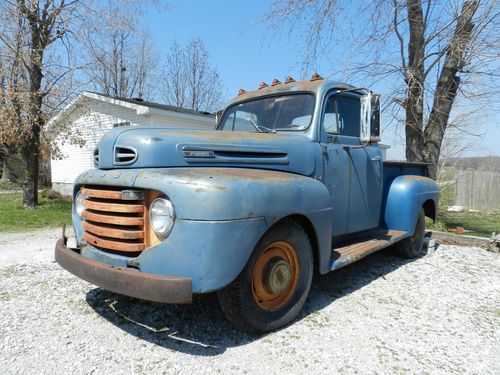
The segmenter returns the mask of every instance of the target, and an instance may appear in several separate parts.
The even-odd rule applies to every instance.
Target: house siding
[[[156,110],[154,114],[146,115],[138,115],[134,109],[123,107],[119,105],[96,101],[90,101],[85,107],[85,112],[81,114],[68,125],[72,131],[78,132],[85,145],[81,146],[69,143],[62,139],[56,140],[62,158],[51,160],[51,174],[53,189],[64,195],[71,195],[73,184],[78,175],[94,167],[93,162],[93,151],[99,141],[105,133],[113,128],[113,124],[129,121],[131,126],[156,126],[160,125],[170,128],[195,129],[213,129],[215,124],[214,117],[190,115],[169,111],[160,111]]]

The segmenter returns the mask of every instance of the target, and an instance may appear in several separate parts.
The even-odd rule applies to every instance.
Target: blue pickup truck
[[[310,81],[295,81],[290,77],[283,83],[276,80],[270,85],[262,83],[257,91],[241,92],[220,115],[214,131],[173,130],[160,127],[117,128],[103,137],[95,152],[95,168],[80,175],[75,183],[72,217],[78,248],[68,248],[64,239],[57,242],[55,252],[56,261],[71,273],[105,289],[141,299],[165,303],[191,303],[193,294],[216,292],[225,315],[238,328],[254,334],[269,331],[291,322],[298,314],[306,301],[314,271],[323,275],[389,246],[396,254],[410,258],[422,254],[426,216],[435,219],[439,195],[437,183],[427,177],[427,167],[422,164],[383,161],[379,145],[380,113],[379,96],[366,89],[325,80],[315,74]]]

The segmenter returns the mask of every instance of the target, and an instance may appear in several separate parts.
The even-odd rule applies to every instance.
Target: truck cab
[[[347,265],[373,252],[389,246],[402,257],[421,256],[426,216],[435,219],[439,193],[436,183],[427,177],[427,166],[422,164],[383,161],[380,146],[380,97],[369,90],[323,79],[315,74],[310,81],[273,81],[272,85],[261,84],[258,90],[240,93],[220,115],[214,131],[184,131],[153,127],[114,129],[102,139],[95,153],[95,168],[79,176],[74,187],[73,223],[78,245],[76,249],[67,248],[64,238],[56,244],[56,259],[60,265],[79,277],[111,291],[160,303],[190,303],[194,293],[217,292],[223,312],[236,327],[252,333],[261,333],[278,328],[292,321],[300,311],[308,295],[313,272],[326,273]]]

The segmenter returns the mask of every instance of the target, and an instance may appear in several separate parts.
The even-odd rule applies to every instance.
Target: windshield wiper
[[[257,131],[267,133],[276,133],[276,130],[269,128],[266,127],[261,125],[256,124],[253,120],[249,118],[248,120],[249,120],[256,129]]]

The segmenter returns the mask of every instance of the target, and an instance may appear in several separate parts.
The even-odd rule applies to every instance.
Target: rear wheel
[[[219,301],[226,316],[237,328],[253,334],[263,333],[280,327],[290,322],[298,315],[304,304],[310,288],[313,271],[313,260],[311,246],[307,235],[303,228],[296,222],[292,220],[286,220],[270,230],[259,242],[242,272],[231,284],[218,292]]]
[[[394,250],[397,255],[404,258],[413,258],[424,255],[424,250],[423,245],[425,233],[425,214],[423,208],[420,208],[417,219],[415,230],[413,235],[398,242],[394,246]]]

